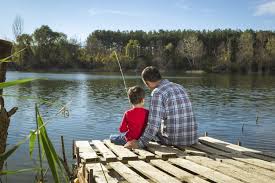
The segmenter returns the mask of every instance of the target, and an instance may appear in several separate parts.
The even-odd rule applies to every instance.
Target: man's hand
[[[138,149],[139,148],[137,140],[133,139],[135,140],[128,141],[124,146],[125,148],[132,149]]]

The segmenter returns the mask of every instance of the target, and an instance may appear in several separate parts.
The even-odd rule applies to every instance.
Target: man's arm
[[[151,141],[156,135],[159,130],[161,125],[161,121],[164,116],[165,110],[163,104],[163,99],[161,95],[156,93],[153,93],[150,104],[149,110],[149,114],[148,121],[147,125],[143,134],[138,141],[138,143],[139,147],[143,147],[148,145],[149,141]]]

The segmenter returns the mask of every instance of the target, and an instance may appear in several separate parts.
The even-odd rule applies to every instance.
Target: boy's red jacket
[[[133,108],[125,112],[120,126],[119,131],[122,133],[127,132],[125,136],[126,137],[126,141],[129,141],[134,139],[138,140],[142,134],[147,124],[149,111],[147,109],[141,108]]]

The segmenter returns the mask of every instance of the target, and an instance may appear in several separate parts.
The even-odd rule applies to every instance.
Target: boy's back
[[[121,133],[126,132],[127,132],[125,136],[126,137],[126,141],[129,141],[135,139],[139,139],[143,132],[147,124],[148,116],[149,112],[147,109],[140,107],[135,107],[125,112],[121,125],[119,129]]]

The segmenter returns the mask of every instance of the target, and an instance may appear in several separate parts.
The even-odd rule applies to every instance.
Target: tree
[[[223,41],[217,48],[214,53],[217,61],[217,65],[216,65],[212,68],[213,70],[218,72],[227,70],[229,67],[231,60],[232,51],[231,46],[231,40],[229,40],[226,42]]]
[[[269,57],[267,65],[266,65],[268,73],[271,69],[274,69],[275,65],[275,37],[274,35],[269,37],[267,42],[266,45],[266,49],[268,53]]]
[[[97,38],[92,34],[90,35],[89,35],[86,41],[86,48],[85,46],[87,53],[88,54],[89,54],[94,57],[96,57],[98,54],[101,55],[105,54],[105,49],[103,44],[102,41]]]
[[[3,89],[0,89],[0,138],[0,154],[4,153],[6,148],[6,142],[8,134],[8,130],[10,122],[10,117],[16,112],[17,108],[17,107],[12,108],[8,113],[7,109],[6,111],[4,99],[2,95],[3,95]],[[2,59],[10,56],[11,52],[12,46],[11,42],[0,40],[0,59]],[[0,62],[0,83],[5,82],[6,78],[7,64],[6,62]],[[2,169],[3,165],[4,161],[0,162],[0,172]]]
[[[60,48],[62,48],[61,44],[62,44],[67,41],[67,37],[64,33],[54,32],[48,26],[44,25],[34,31],[33,35],[35,48],[34,50],[35,52],[35,60],[37,61],[35,67],[37,68],[58,67],[58,65],[62,60],[64,55],[60,55]]]
[[[126,56],[131,57],[129,58],[133,59],[139,55],[139,53],[140,45],[138,40],[132,40],[131,38],[127,44],[125,50],[126,48]]]
[[[13,52],[14,53],[19,51],[25,49],[24,51],[19,54],[15,54],[13,57],[13,60],[18,63],[17,64],[20,68],[21,69],[28,68],[32,67],[33,63],[32,64],[33,58],[33,53],[32,49],[33,41],[32,36],[28,34],[21,34],[23,35],[19,35],[16,40],[17,44],[14,45]]]
[[[16,40],[17,38],[17,37],[21,35],[23,31],[23,20],[18,14],[15,18],[15,19],[12,26],[13,33],[15,37]]]
[[[255,61],[257,65],[257,70],[260,74],[262,72],[264,68],[264,64],[268,62],[268,57],[269,57],[267,49],[266,48],[265,49],[266,45],[269,35],[270,34],[266,31],[259,31],[261,32],[256,32],[255,55]]]
[[[237,62],[242,70],[246,70],[248,67],[248,71],[251,71],[251,66],[253,61],[254,47],[253,49],[254,40],[253,36],[251,32],[243,32],[240,37],[239,40],[237,58]]]
[[[193,67],[198,68],[199,66],[199,64],[197,62],[197,61],[203,54],[204,47],[202,41],[199,40],[197,35],[193,33],[188,35],[184,38],[185,39],[179,41],[177,48],[177,49],[181,56],[186,58],[188,61],[192,69]]]

